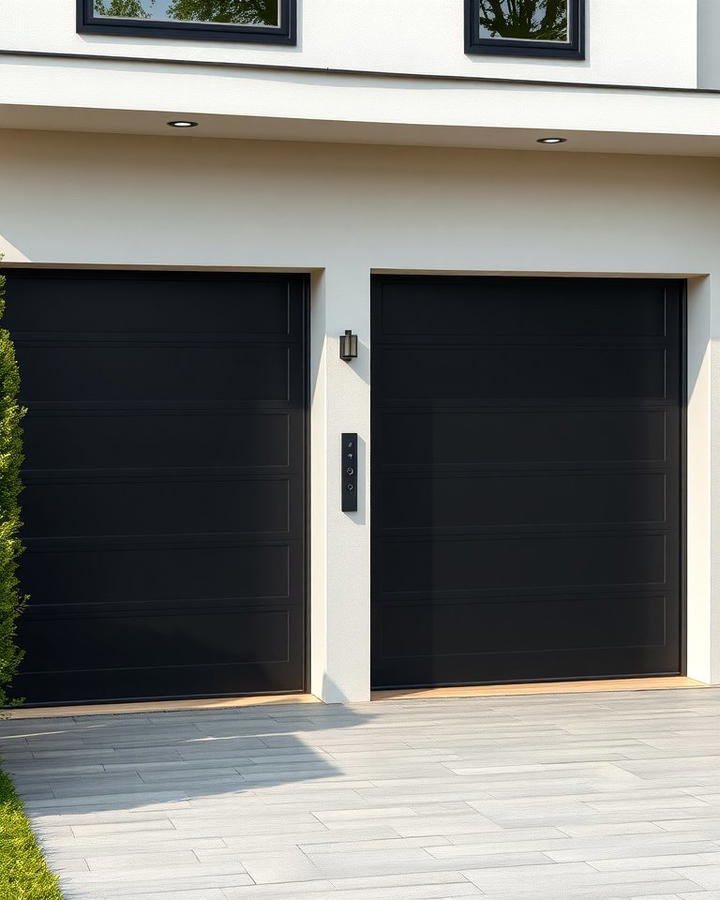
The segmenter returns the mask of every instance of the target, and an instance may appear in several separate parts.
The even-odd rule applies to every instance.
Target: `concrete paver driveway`
[[[720,898],[720,689],[377,702],[349,707],[294,704],[223,710],[0,721],[0,753],[16,781],[53,869],[60,874],[67,900],[127,897],[182,900],[236,900],[247,897],[409,900],[458,897]]]

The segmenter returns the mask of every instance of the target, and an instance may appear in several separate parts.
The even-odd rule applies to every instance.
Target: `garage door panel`
[[[400,603],[388,607],[383,639],[383,656],[387,658],[463,654],[486,654],[554,652],[641,647],[663,647],[666,641],[667,602],[664,596],[608,596],[547,599],[541,604],[509,598],[457,601],[446,601],[440,604]],[[462,618],[465,626],[461,631],[457,627],[458,618]],[[412,633],[408,634],[408,617],[412,620]]]
[[[262,481],[182,481],[99,483],[80,483],[70,480],[60,484],[27,483],[23,496],[23,506],[27,523],[24,533],[29,537],[54,536],[58,538],[90,535],[248,533],[263,534],[289,532],[289,484],[286,480]]]
[[[26,439],[34,448],[32,463],[35,469],[71,470],[80,468],[123,469],[210,467],[215,468],[284,468],[289,465],[292,418],[287,412],[266,413],[229,409],[210,413],[197,410],[128,412],[74,411],[69,413],[32,410],[23,422]]]
[[[58,542],[29,541],[20,563],[20,580],[32,599],[32,608],[70,603],[81,605],[137,604],[166,606],[183,601],[208,604],[227,599],[231,601],[253,598],[288,598],[290,594],[292,559],[298,556],[294,568],[302,570],[302,547],[286,544],[235,546],[187,546],[163,547],[146,540],[143,546],[107,549],[87,542],[82,545],[60,546]]]
[[[520,410],[482,411],[471,409],[452,411],[429,409],[413,411],[396,410],[384,412],[377,418],[377,437],[382,442],[384,465],[405,467],[432,464],[435,470],[445,466],[476,466],[535,462],[565,467],[572,464],[641,462],[662,463],[666,461],[668,417],[673,411],[665,409],[547,409],[525,408]],[[527,440],[528,432],[534,436],[532,441]]]
[[[238,305],[238,276],[185,273],[179,274],[105,275],[102,281],[88,278],[86,274],[64,273],[60,280],[55,273],[34,272],[22,281],[16,280],[13,287],[14,301],[5,318],[6,324],[15,334],[53,333],[58,340],[68,333],[89,335],[126,334],[138,335],[152,333],[165,340],[169,334],[182,333],[193,335],[265,335],[288,336],[292,333],[291,321],[295,308],[287,280],[254,276],[245,282],[243,303]]]
[[[382,548],[380,592],[384,593],[430,591],[454,591],[507,588],[620,585],[664,585],[666,578],[666,535],[622,534],[603,535],[561,534],[552,536],[531,534],[501,538],[486,538],[418,540],[387,540]]]
[[[139,347],[131,345],[85,345],[73,347],[31,344],[19,341],[17,345],[18,357],[23,374],[23,396],[26,401],[99,401],[124,404],[156,404],[207,403],[210,396],[214,405],[231,405],[235,402],[251,401],[259,405],[266,401],[289,402],[289,352],[287,347],[279,345],[250,346],[221,344],[212,346],[151,344]]]
[[[666,362],[664,348],[639,348],[504,346],[458,346],[453,348],[435,347],[409,348],[396,346],[377,366],[375,384],[386,400],[446,400],[466,401],[471,399],[522,400],[532,399],[577,400],[582,398],[611,399],[633,397],[658,401],[666,398]],[[501,381],[496,376],[499,371],[504,373]]]
[[[452,680],[448,684],[499,683],[517,683],[539,681],[568,681],[568,672],[573,672],[572,680],[588,680],[637,676],[637,668],[641,667],[645,673],[661,673],[673,664],[673,657],[664,646],[617,646],[610,647],[530,652],[474,654],[453,654],[452,659]],[[447,667],[438,664],[439,655],[434,653],[427,656],[389,658],[386,663],[387,683],[399,683],[401,679],[409,679],[413,685],[430,685],[436,683],[439,677],[447,678]],[[627,665],[629,657],[634,661],[631,667]],[[507,658],[512,655],[512,664]]]
[[[228,695],[227,684],[239,684],[243,686],[242,694],[286,693],[295,675],[295,663],[289,662],[242,663],[222,665],[196,666],[179,665],[152,669],[152,682],[149,681],[147,668],[135,668],[63,671],[61,681],[56,674],[41,672],[23,675],[24,697],[31,697],[45,694],[48,678],[54,681],[54,703],[62,705],[76,703],[78,697],[86,697],[88,702],[120,701],[126,700],[200,697]],[[126,694],[118,694],[118,683],[125,689]],[[87,696],[87,685],[92,684],[92,696]],[[157,693],[149,694],[147,689],[150,685]],[[140,743],[147,744],[147,738],[142,738]]]
[[[380,687],[679,673],[680,669],[682,483],[682,285],[677,282],[581,279],[376,277],[373,288],[372,332],[372,576],[373,684]]]
[[[23,509],[25,550],[19,569],[22,590],[30,595],[30,604],[20,623],[18,641],[27,651],[13,691],[35,703],[304,690],[305,595],[305,312],[307,280],[304,276],[211,275],[175,273],[13,272],[8,274],[8,324],[16,344],[26,417]]]
[[[35,668],[26,667],[28,671],[82,670],[86,671],[185,665],[190,653],[194,666],[222,666],[233,664],[287,662],[289,657],[289,621],[291,609],[258,609],[246,610],[181,612],[164,610],[160,616],[149,613],[84,617],[73,614],[64,619],[58,614],[53,619],[56,629],[62,629],[65,639],[62,646],[54,641],[43,620],[36,621],[30,616],[24,626],[24,634],[35,649]]]
[[[403,339],[410,335],[459,336],[477,335],[510,338],[542,336],[557,336],[624,339],[664,337],[666,332],[666,307],[658,301],[658,290],[665,290],[664,284],[623,280],[587,281],[578,292],[577,281],[564,279],[544,279],[542,289],[537,291],[536,282],[519,280],[512,284],[506,279],[484,278],[482,307],[477,302],[477,286],[472,281],[459,279],[449,296],[446,282],[409,278],[406,283],[386,283],[379,305],[380,326],[385,335]],[[632,290],[633,303],[629,305],[624,298]],[[442,318],[436,315],[439,303],[443,309]]]
[[[596,524],[629,524],[641,521],[656,524],[666,521],[666,477],[664,473],[575,474],[549,474],[544,472],[515,475],[487,473],[480,477],[468,475],[445,476],[384,477],[382,487],[382,500],[388,511],[384,518],[385,528],[425,528],[429,529],[502,527],[553,524],[591,525]]]

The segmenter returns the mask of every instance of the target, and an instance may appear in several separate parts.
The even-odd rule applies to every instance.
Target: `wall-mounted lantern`
[[[351,330],[346,330],[344,334],[339,337],[339,354],[341,359],[347,362],[358,357],[358,338],[356,334],[353,334]]]

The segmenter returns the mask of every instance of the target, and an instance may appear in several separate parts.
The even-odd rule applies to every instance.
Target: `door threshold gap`
[[[558,682],[526,683],[444,687],[376,690],[372,692],[372,701],[411,699],[425,699],[458,698],[555,694],[643,691],[666,689],[682,689],[712,687],[707,684],[685,676],[660,676],[654,677]]]

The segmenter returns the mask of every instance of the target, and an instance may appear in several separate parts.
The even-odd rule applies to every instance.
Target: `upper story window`
[[[471,53],[584,59],[584,0],[466,0],[466,52]]]
[[[241,41],[294,44],[296,40],[296,0],[78,0],[78,32],[203,40]]]

